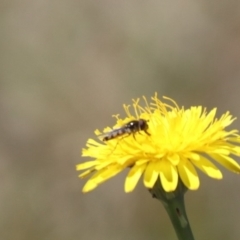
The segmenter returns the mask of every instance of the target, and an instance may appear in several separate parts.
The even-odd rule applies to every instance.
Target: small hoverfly
[[[137,132],[144,131],[147,135],[151,136],[150,135],[147,131],[148,127],[147,121],[143,119],[138,119],[140,120],[133,120],[127,123],[121,127],[116,129],[114,129],[111,131],[103,134],[102,141],[104,141],[105,142],[118,137],[128,134],[128,135],[133,134],[133,138]]]

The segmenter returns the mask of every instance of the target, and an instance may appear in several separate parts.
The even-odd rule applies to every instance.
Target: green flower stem
[[[170,218],[175,230],[177,236],[179,240],[194,240],[194,237],[192,233],[191,229],[186,213],[184,201],[184,195],[187,190],[183,183],[182,183],[180,179],[177,187],[175,191],[173,192],[165,192],[161,185],[160,181],[157,181],[153,188],[150,191],[153,197],[156,198],[162,202]]]

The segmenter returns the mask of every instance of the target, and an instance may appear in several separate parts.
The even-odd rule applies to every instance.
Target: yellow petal
[[[99,185],[94,182],[95,181],[88,180],[88,181],[84,186],[82,191],[84,192],[88,192],[92,190],[98,186]]]
[[[101,131],[97,129],[94,131],[95,135],[99,135],[103,133],[99,132]]]
[[[101,181],[102,182],[116,175],[124,169],[125,168],[119,165],[115,165],[113,166],[109,166],[108,168],[104,169],[105,170],[101,173],[101,177],[105,180]]]
[[[209,154],[213,159],[217,161],[226,168],[231,171],[238,173],[240,173],[240,168],[239,164],[230,157],[228,156],[216,154]]]
[[[205,157],[201,156],[199,161],[193,161],[192,163],[202,171],[210,177],[217,179],[222,179],[222,174],[220,170],[211,162],[207,159]]]
[[[137,184],[141,176],[145,169],[147,164],[144,164],[140,165],[134,165],[129,172],[126,178],[125,183],[125,192],[129,192],[133,191]]]
[[[166,161],[162,163],[162,171],[160,173],[161,183],[163,188],[166,192],[170,192],[175,190],[178,182],[178,176],[177,172],[176,167],[171,164],[167,161]]]
[[[78,175],[80,178],[84,178],[96,170],[94,169],[90,169]]]
[[[183,158],[182,161],[179,163],[178,168],[179,174],[182,180],[186,187],[192,190],[194,190],[198,189],[199,185],[199,180],[198,175],[195,169],[189,160],[185,159],[185,162]]]
[[[233,142],[240,143],[240,137],[238,136],[234,137],[231,137],[227,138],[228,141]]]
[[[184,157],[192,160],[197,161],[200,159],[200,155],[198,153],[190,152],[186,152],[185,154],[184,152]]]
[[[208,114],[206,117],[206,119],[210,120],[209,121],[210,123],[216,114],[217,108],[213,108]]]
[[[236,156],[240,156],[240,147],[232,145],[233,144],[228,144],[227,146],[229,150],[230,153],[236,155]]]
[[[96,161],[90,161],[76,165],[76,170],[78,171],[79,170],[83,170],[94,166],[99,163]]]
[[[86,146],[90,147],[93,146],[100,146],[104,145],[100,143],[93,139],[88,139],[87,142]]]
[[[109,166],[106,168],[100,170],[96,172],[95,173],[93,176],[92,175],[89,181],[92,183],[89,183],[91,187],[93,185],[98,185],[106,181],[110,178],[114,176],[119,173],[123,169],[118,165],[112,165],[114,166]]]
[[[211,150],[211,153],[225,155],[229,155],[230,151],[229,153],[229,150],[225,149],[223,149],[215,147],[215,148]]]
[[[127,164],[128,162],[132,161],[132,156],[131,156],[127,154],[125,155],[127,156],[123,156],[119,158],[116,162],[120,164],[121,165]]]
[[[148,188],[152,188],[156,181],[158,176],[157,172],[155,170],[155,162],[150,162],[146,167],[146,169],[144,173],[144,185]]]
[[[176,166],[179,162],[180,160],[180,159],[179,155],[175,153],[175,154],[168,155],[167,158],[172,164]]]

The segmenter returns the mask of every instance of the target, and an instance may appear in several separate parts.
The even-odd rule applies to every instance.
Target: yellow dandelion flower
[[[87,192],[94,189],[100,184],[127,168],[130,169],[125,181],[125,191],[129,192],[133,190],[143,174],[143,182],[146,187],[151,189],[159,178],[163,188],[167,192],[171,192],[175,190],[180,178],[186,187],[191,190],[197,190],[200,183],[197,168],[213,179],[222,179],[222,173],[214,163],[217,162],[229,170],[236,173],[240,173],[240,166],[231,156],[240,156],[240,136],[237,130],[233,130],[227,131],[225,128],[231,124],[235,119],[227,112],[220,117],[219,119],[215,117],[217,108],[215,108],[209,112],[201,106],[194,106],[188,109],[181,108],[170,98],[164,98],[168,103],[160,101],[155,93],[149,104],[144,96],[145,107],[140,106],[139,99],[132,101],[133,113],[130,112],[130,106],[123,105],[127,115],[126,119],[121,119],[116,115],[117,123],[113,128],[106,128],[102,133],[96,129],[95,134],[102,137],[102,141],[98,141],[91,139],[87,140],[86,148],[82,152],[82,157],[89,157],[94,159],[77,165],[77,170],[86,170],[78,176],[82,178],[91,175],[91,177],[84,186],[83,192]]]

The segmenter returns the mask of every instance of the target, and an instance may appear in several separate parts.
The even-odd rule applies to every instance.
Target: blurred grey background
[[[112,114],[123,113],[122,103],[131,103],[131,99],[144,95],[149,98],[156,90],[160,96],[164,95],[175,99],[180,106],[203,105],[210,109],[217,106],[219,115],[229,110],[235,116],[240,118],[239,102],[240,76],[240,0],[189,1],[166,0],[154,1],[67,0],[51,1],[44,0],[2,1],[0,3],[0,177],[0,240],[83,240],[162,239],[169,240],[176,239],[174,231],[161,203],[153,199],[140,182],[135,191],[129,194],[124,193],[124,181],[127,171],[103,184],[91,193],[84,194],[80,191],[86,181],[79,179],[74,165],[87,160],[80,157],[81,150],[89,137],[94,137],[93,131],[114,124]],[[240,188],[239,177],[222,168],[224,176],[222,181],[213,180],[200,173],[201,183],[200,190],[186,193],[186,206],[194,234],[196,239],[219,239],[238,240],[240,232],[239,226],[240,218]],[[240,119],[232,127],[240,129]]]

